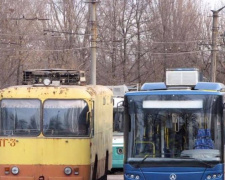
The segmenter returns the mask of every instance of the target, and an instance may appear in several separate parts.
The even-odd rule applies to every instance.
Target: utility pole
[[[90,4],[89,8],[90,6],[90,10],[91,18],[90,16],[91,28],[91,83],[92,85],[96,85],[96,52],[97,46],[96,48],[97,33],[96,16],[96,2],[97,4],[96,0],[91,0]]]
[[[212,10],[213,14],[213,20],[212,37],[212,43],[211,58],[212,58],[211,61],[211,82],[216,82],[216,67],[217,55],[218,49],[217,45],[218,29],[219,28],[218,25],[218,16],[219,18],[218,14],[224,7],[225,9],[225,6],[216,11]]]

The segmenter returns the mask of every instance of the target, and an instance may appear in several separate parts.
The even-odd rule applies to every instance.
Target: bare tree
[[[196,1],[192,0],[125,0],[121,1],[115,0],[105,0],[98,3],[97,8],[98,37],[97,42],[97,82],[100,84],[124,84],[137,83],[141,84],[147,81],[163,81],[165,76],[165,69],[169,68],[184,67],[195,67],[200,69],[208,79],[210,75],[210,63],[212,18],[209,17],[211,12],[207,8],[203,0]],[[0,21],[1,25],[0,30],[0,50],[1,54],[0,58],[1,72],[0,86],[3,87],[21,83],[22,71],[29,68],[66,68],[81,69],[87,71],[87,76],[90,77],[90,27],[88,5],[85,0],[40,0],[36,1],[26,0],[18,0],[16,4],[14,0],[9,0],[5,1],[0,1]],[[218,54],[218,81],[223,82],[224,68],[224,37],[220,35],[220,50]],[[223,34],[224,23],[221,17],[220,24],[220,34]],[[224,15],[223,11],[220,15]]]

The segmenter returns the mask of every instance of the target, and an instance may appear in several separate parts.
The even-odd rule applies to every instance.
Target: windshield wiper
[[[211,167],[215,167],[211,164],[209,164],[204,161],[201,159],[194,158],[186,156],[183,156],[179,158],[182,159],[190,159],[195,160],[207,166],[208,167],[213,168]]]
[[[145,160],[149,157],[157,155],[158,154],[146,154],[142,160],[138,162],[136,167],[139,168],[140,166],[141,165],[142,165]],[[160,153],[160,155],[164,155],[167,153]]]
[[[143,159],[139,162],[138,161],[137,168],[139,168],[142,163],[150,156],[150,154],[146,154],[148,155],[145,155]]]
[[[141,161],[140,163],[142,164],[150,155],[149,154],[145,155],[145,156]]]
[[[186,156],[182,156],[184,157],[175,157],[175,159],[186,159],[195,160],[199,162],[209,168],[215,167],[213,165],[208,163],[201,159],[194,158]],[[143,159],[137,163],[136,167],[139,168],[140,168],[140,167],[144,162],[146,159],[152,156],[151,154],[146,154],[148,155],[145,155]]]

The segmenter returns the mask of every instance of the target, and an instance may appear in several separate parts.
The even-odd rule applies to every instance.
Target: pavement
[[[124,180],[123,175],[108,175],[107,178],[107,180],[123,180],[123,178]]]

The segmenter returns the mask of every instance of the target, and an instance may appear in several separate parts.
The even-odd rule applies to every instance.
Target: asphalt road
[[[113,175],[108,175],[107,178],[107,180],[123,180],[123,175],[122,174],[120,175],[111,174]]]
[[[117,169],[114,173],[107,176],[107,180],[123,180],[123,173],[122,169]]]

